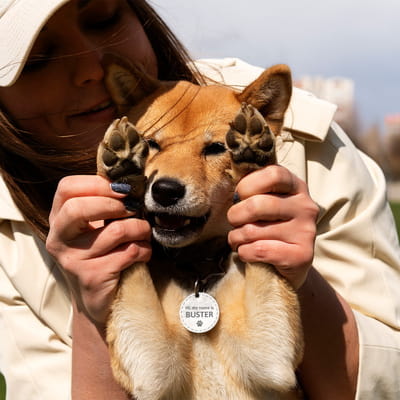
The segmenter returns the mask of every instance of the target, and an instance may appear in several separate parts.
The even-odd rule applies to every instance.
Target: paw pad
[[[98,151],[97,162],[98,174],[106,177],[113,182],[127,183],[133,187],[131,195],[139,196],[144,192],[144,168],[148,152],[148,146],[134,126],[130,123],[126,117],[114,121],[107,130],[103,139],[99,146]]]
[[[275,163],[275,141],[274,136],[260,112],[250,104],[243,103],[239,112],[230,124],[230,129],[226,136],[226,141],[227,145],[230,150],[233,163],[240,169],[251,171],[267,165]]]

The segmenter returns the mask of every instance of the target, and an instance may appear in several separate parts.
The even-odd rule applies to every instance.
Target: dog
[[[240,178],[252,171],[276,162],[275,139],[282,129],[284,114],[290,101],[292,84],[290,69],[285,65],[276,65],[268,69],[240,93],[222,85],[201,86],[185,81],[169,82],[156,80],[122,62],[113,62],[108,65],[107,84],[123,118],[115,120],[110,126],[98,148],[97,163],[98,173],[111,181],[131,184],[130,201],[152,225],[153,251],[150,263],[137,263],[123,272],[107,325],[107,336],[113,372],[117,381],[137,400],[301,399],[295,372],[303,355],[303,340],[298,299],[291,286],[271,265],[259,263],[243,263],[227,244],[227,234],[231,228],[225,215],[235,199],[235,186]]]

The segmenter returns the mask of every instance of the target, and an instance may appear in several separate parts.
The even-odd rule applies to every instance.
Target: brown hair
[[[78,151],[68,151],[52,148],[36,140],[34,135],[18,130],[7,117],[5,113],[0,111],[0,134],[2,139],[0,143],[0,168],[4,179],[17,206],[22,213],[25,219],[41,239],[45,240],[49,227],[48,218],[57,184],[62,177],[74,174],[95,174],[95,148]],[[188,80],[196,83],[201,80],[200,75],[187,66],[190,59],[186,50],[146,0],[127,0],[139,18],[152,45],[158,61],[159,71],[159,78],[165,80]]]

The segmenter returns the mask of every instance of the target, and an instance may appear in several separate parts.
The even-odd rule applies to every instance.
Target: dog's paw
[[[249,104],[243,103],[239,112],[230,124],[230,129],[226,136],[226,143],[231,153],[232,165],[234,170],[242,174],[258,169],[262,167],[276,162],[275,151],[275,139],[265,120],[261,114],[256,108]]]
[[[97,173],[113,182],[129,184],[131,187],[130,196],[137,198],[141,198],[144,194],[146,180],[144,174],[144,169],[149,150],[146,142],[141,135],[129,121],[127,117],[114,120],[107,130],[103,139],[98,148],[97,157]]]

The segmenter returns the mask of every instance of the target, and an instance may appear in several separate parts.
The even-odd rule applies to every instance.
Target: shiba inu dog
[[[240,93],[220,85],[200,86],[185,81],[160,82],[118,63],[109,65],[108,85],[123,117],[112,123],[99,146],[97,159],[98,173],[112,181],[131,184],[130,200],[142,209],[153,229],[153,254],[151,262],[135,264],[123,273],[108,323],[107,339],[110,349],[113,371],[120,384],[138,400],[296,399],[301,396],[297,386],[295,371],[302,358],[303,341],[297,296],[288,283],[270,265],[258,263],[243,263],[227,244],[227,235],[230,229],[226,215],[234,197],[235,183],[247,173],[275,162],[275,136],[279,135],[290,99],[292,83],[289,67],[282,65],[272,66]]]

